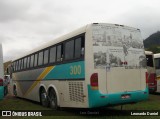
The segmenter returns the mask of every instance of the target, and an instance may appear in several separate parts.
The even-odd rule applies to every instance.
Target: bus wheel
[[[48,107],[49,102],[48,99],[47,94],[44,88],[43,87],[40,91],[40,101],[42,105],[42,106],[47,107]]]
[[[57,110],[58,108],[57,102],[57,98],[55,90],[52,88],[49,90],[49,104],[50,108],[54,109],[52,110]]]

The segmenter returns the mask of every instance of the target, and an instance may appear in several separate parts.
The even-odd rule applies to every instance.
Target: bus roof
[[[160,53],[156,53],[158,54],[154,54],[154,58],[160,58]]]
[[[145,51],[145,54],[148,55],[153,55],[153,52],[151,51]]]
[[[90,23],[92,24],[88,24],[82,27],[67,34],[55,39],[48,42],[32,50],[28,52],[23,54],[24,55],[19,56],[12,60],[13,61],[17,60],[18,59],[22,58],[29,55],[33,53],[41,50],[51,46],[55,44],[59,43],[73,37],[77,35],[79,35],[86,32],[87,28],[91,27],[93,25],[107,25],[112,27],[113,26],[117,26],[124,27],[130,29],[132,29],[140,31],[141,30],[136,28],[123,25],[116,24],[106,23]]]

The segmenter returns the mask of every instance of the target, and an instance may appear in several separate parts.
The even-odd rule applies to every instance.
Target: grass
[[[74,119],[88,119],[86,118],[99,119],[135,119],[139,118],[144,119],[159,119],[160,117],[158,116],[113,116],[99,116],[89,115],[91,116],[85,115],[81,115],[80,117],[79,113],[88,112],[88,111],[93,112],[98,110],[99,111],[105,112],[108,113],[116,112],[121,113],[125,113],[127,109],[128,110],[160,110],[160,95],[158,94],[150,94],[149,99],[146,101],[141,102],[134,104],[123,105],[123,111],[120,111],[121,107],[122,106],[108,107],[110,108],[93,109],[95,110],[89,109],[81,109],[65,108],[61,109],[63,110],[56,111],[49,109],[51,108],[42,107],[39,103],[23,99],[19,98],[11,97],[7,97],[3,100],[0,101],[0,110],[25,110],[36,110],[36,111],[40,110],[44,110],[56,115],[58,116],[51,116],[35,117],[31,117],[34,119],[51,119],[55,118],[62,119],[69,119],[67,118]],[[28,119],[28,117],[7,117],[7,119]],[[2,119],[6,119],[6,117],[0,117]],[[69,115],[71,116],[66,116]],[[29,119],[31,118],[30,116]]]

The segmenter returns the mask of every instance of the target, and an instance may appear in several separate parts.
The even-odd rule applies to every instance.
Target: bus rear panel
[[[90,67],[90,69],[94,69],[89,71],[89,68],[86,68],[86,72],[87,76],[90,80],[88,85],[88,89],[89,107],[97,107],[111,105],[117,105],[137,102],[148,99],[148,88],[146,84],[147,69],[146,68],[146,59],[144,51],[143,41],[142,41],[139,28],[137,29],[120,25],[108,24],[93,24],[91,30],[92,28],[92,49],[89,51],[93,53],[92,62],[87,62],[88,58],[92,57],[86,57],[86,67]]]

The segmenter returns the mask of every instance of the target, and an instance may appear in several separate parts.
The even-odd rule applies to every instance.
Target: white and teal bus
[[[148,99],[148,88],[146,82],[147,71],[146,64],[146,60],[143,43],[139,29],[134,28],[122,25],[114,24],[98,23],[92,23],[59,38],[51,41],[44,45],[35,49],[28,53],[24,55],[13,60],[12,66],[13,68],[12,79],[13,77],[13,89],[16,96],[40,102],[44,105],[55,109],[58,107],[91,108],[113,105],[118,105],[125,104],[134,103]]]

